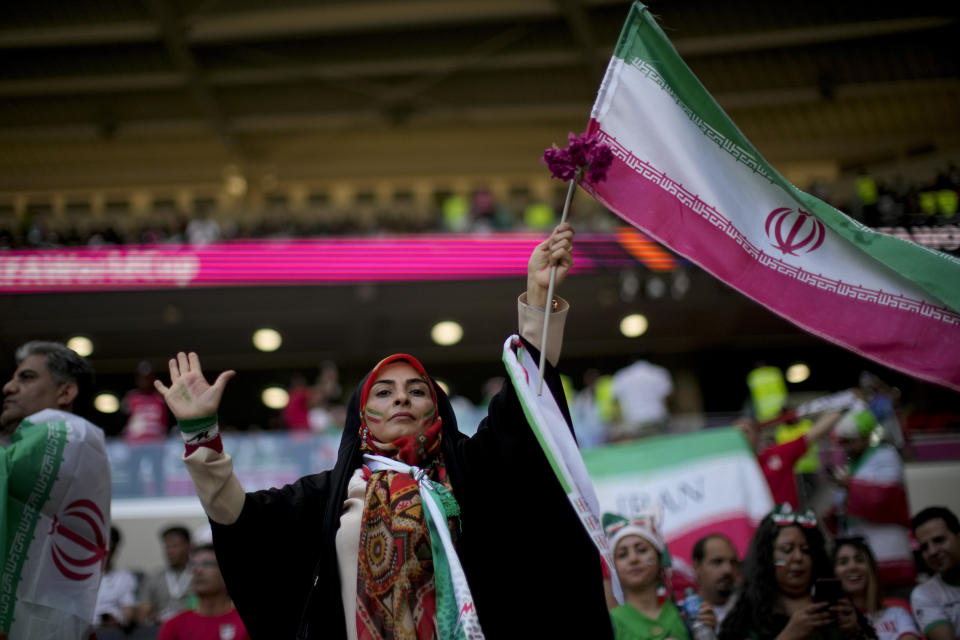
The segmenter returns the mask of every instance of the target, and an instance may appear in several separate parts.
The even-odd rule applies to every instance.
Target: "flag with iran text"
[[[672,556],[676,583],[692,582],[691,554],[694,543],[708,533],[723,533],[731,539],[742,559],[758,522],[773,509],[772,497],[755,457],[741,433],[733,428],[716,428],[684,434],[652,437],[624,444],[609,445],[584,450],[582,454],[602,511],[616,513],[626,516],[663,511],[663,533]]]
[[[808,331],[879,362],[924,379],[960,390],[960,259],[874,232],[827,204],[797,189],[768,164],[696,79],[643,5],[633,4],[594,104],[588,130],[610,145],[615,157],[604,183],[583,182],[586,189],[611,210],[736,289]]]
[[[0,582],[0,628],[12,639],[55,640],[87,638],[91,631],[97,595],[109,539],[111,484],[103,433],[98,427],[71,413],[53,410],[45,410],[27,417],[0,450],[0,561],[3,567]]]

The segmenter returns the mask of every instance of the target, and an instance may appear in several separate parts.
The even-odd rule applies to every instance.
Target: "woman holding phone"
[[[743,586],[735,606],[723,622],[718,640],[768,639],[785,640],[854,640],[862,638],[876,638],[873,629],[863,616],[859,615],[848,598],[839,593],[831,594],[828,580],[834,577],[824,538],[813,512],[795,513],[787,503],[778,507],[762,520],[750,544],[743,567]]]

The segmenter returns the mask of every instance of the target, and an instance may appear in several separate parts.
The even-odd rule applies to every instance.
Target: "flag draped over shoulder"
[[[960,259],[875,232],[792,185],[765,161],[693,75],[643,5],[634,2],[594,104],[588,129],[612,147],[615,158],[604,183],[584,182],[584,187],[609,209],[733,287],[806,330],[877,361],[923,379],[960,390]]]
[[[85,638],[90,630],[109,537],[110,517],[110,474],[102,431],[84,419],[64,411],[44,410],[25,419],[10,438],[10,444],[0,450],[0,600],[0,628],[11,638],[29,638],[33,640],[55,640]]]
[[[597,447],[583,451],[583,458],[593,483],[602,511],[627,515],[663,509],[663,532],[673,560],[673,570],[692,584],[693,580],[691,557],[694,543],[708,533],[721,533],[730,538],[743,558],[757,524],[774,506],[770,492],[754,455],[740,432],[733,428],[718,428],[684,434],[652,437],[629,443]]]

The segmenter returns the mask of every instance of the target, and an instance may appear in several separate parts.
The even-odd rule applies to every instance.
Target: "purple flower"
[[[566,181],[573,179],[576,175],[577,169],[576,165],[570,162],[566,149],[562,149],[555,147],[550,147],[544,151],[543,162],[547,165],[551,172],[551,177]]]
[[[546,149],[543,156],[543,161],[551,171],[551,177],[567,181],[577,178],[580,171],[585,171],[590,181],[599,182],[604,180],[608,169],[613,159],[613,155],[608,145],[601,143],[595,134],[589,135],[585,134],[577,135],[570,132],[568,146],[562,149],[555,146]]]
[[[599,143],[594,147],[592,155],[590,159],[588,171],[588,179],[592,182],[601,182],[605,180],[607,172],[613,160],[613,153],[609,146],[605,144]]]

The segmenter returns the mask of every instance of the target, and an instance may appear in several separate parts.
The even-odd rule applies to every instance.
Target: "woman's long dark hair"
[[[849,546],[863,555],[867,563],[869,571],[869,581],[866,586],[866,595],[867,613],[873,613],[882,608],[883,595],[882,588],[879,582],[879,569],[874,554],[864,538],[860,537],[836,538],[832,559],[832,563],[835,568],[838,555],[842,547]]]
[[[774,561],[774,547],[777,536],[784,527],[773,520],[772,514],[768,514],[761,522],[750,544],[743,566],[742,583],[735,606],[725,619],[720,630],[719,640],[741,640],[750,636],[751,632],[764,631],[775,632],[774,609],[780,594],[780,589],[776,579]],[[812,561],[811,584],[817,579],[833,577],[832,564],[827,553],[825,537],[817,526],[809,527],[791,524],[786,526],[795,526],[803,533],[810,551]]]

